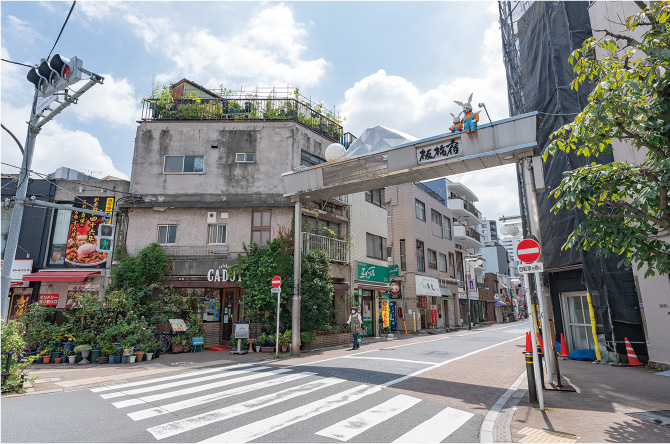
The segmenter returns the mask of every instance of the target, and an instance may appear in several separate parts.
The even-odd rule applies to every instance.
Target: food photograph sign
[[[100,267],[107,261],[107,253],[96,252],[98,224],[103,223],[103,218],[98,216],[77,211],[73,211],[71,215],[65,260],[66,265],[70,267]],[[114,206],[114,197],[97,197],[79,197],[75,203],[76,207],[98,211],[104,211],[111,214]]]

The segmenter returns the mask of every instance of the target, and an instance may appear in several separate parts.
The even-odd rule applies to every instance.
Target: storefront
[[[369,336],[379,336],[379,320],[381,313],[379,309],[381,293],[391,292],[389,271],[387,266],[376,265],[357,261],[357,273],[354,285],[354,296],[359,301],[353,301],[354,305],[362,307],[361,314],[363,321],[364,335]]]
[[[421,317],[421,327],[425,329],[435,329],[440,328],[440,320],[442,326],[444,326],[443,307],[442,296],[438,280],[435,278],[425,276],[415,275],[415,283],[417,299],[417,309]]]
[[[77,308],[79,299],[84,294],[89,294],[101,298],[101,289],[103,282],[103,277],[102,272],[107,270],[95,269],[88,270],[78,269],[63,269],[59,270],[49,269],[44,269],[37,272],[26,275],[23,278],[24,282],[40,282],[38,301],[43,304],[55,306],[57,308]]]
[[[32,271],[33,260],[14,260],[11,272],[11,280],[9,294],[9,299],[10,307],[8,317],[9,321],[18,319],[27,308],[30,303],[34,288],[30,287],[28,282],[23,281],[24,276]],[[0,261],[0,265],[5,261]]]

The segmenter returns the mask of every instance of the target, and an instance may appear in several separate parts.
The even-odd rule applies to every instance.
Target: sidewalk
[[[527,383],[523,382],[516,391],[517,399],[521,398],[515,413],[512,407],[511,437],[514,442],[670,442],[670,428],[630,416],[629,413],[670,410],[670,377],[658,375],[659,371],[642,368],[617,368],[610,365],[579,361],[561,360],[559,364],[564,385],[568,384],[577,392],[561,392],[544,390],[545,413],[541,412],[537,404],[530,404],[528,400]],[[504,415],[500,415],[499,421],[505,421]],[[670,424],[670,417],[666,417],[666,424]],[[513,395],[509,406],[515,402]]]
[[[277,361],[274,353],[263,353],[231,354],[229,350],[219,351],[202,350],[203,352],[171,354],[161,354],[158,359],[132,364],[88,364],[84,365],[70,364],[36,364],[28,371],[28,377],[38,377],[35,381],[25,383],[26,394],[44,393],[85,388],[106,384],[112,384],[121,383],[136,379],[153,377],[158,375],[167,376],[194,370],[200,368],[231,365],[265,361]],[[396,334],[394,340],[402,341],[426,336],[419,334]],[[380,342],[387,343],[387,337],[379,338],[365,337],[365,344]],[[302,352],[302,356],[317,356],[330,349],[318,349],[308,352]],[[334,350],[347,348],[351,345],[329,348]],[[22,396],[14,393],[2,396]],[[281,361],[290,357],[285,354]]]

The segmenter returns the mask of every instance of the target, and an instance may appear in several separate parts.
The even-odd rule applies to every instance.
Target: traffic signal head
[[[49,96],[54,94],[81,80],[82,71],[81,73],[82,61],[75,57],[68,59],[57,54],[52,57],[50,62],[43,60],[39,67],[31,69],[27,75],[27,79],[34,84],[41,96]]]
[[[111,239],[107,238],[103,238],[98,240],[98,243],[96,247],[96,251],[106,253],[110,253],[112,249],[112,245],[113,241]]]
[[[101,237],[106,237],[113,238],[114,234],[114,226],[110,224],[99,224],[98,227],[98,236]]]

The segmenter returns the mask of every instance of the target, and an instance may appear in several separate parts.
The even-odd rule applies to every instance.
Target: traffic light
[[[97,240],[96,251],[104,253],[111,253],[113,246],[114,226],[110,224],[99,224],[98,227],[98,235]]]
[[[50,62],[44,59],[38,68],[32,68],[27,75],[27,79],[34,84],[38,91],[38,94],[45,97],[50,96],[81,80],[83,62],[76,57],[68,59],[57,54],[52,57]]]

